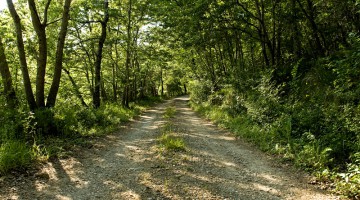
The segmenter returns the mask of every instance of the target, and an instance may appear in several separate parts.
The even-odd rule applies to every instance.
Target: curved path
[[[95,140],[90,149],[82,149],[74,156],[64,159],[55,160],[46,164],[33,176],[22,176],[15,179],[6,177],[0,178],[0,199],[58,199],[65,200],[72,199],[76,200],[105,199],[244,199],[317,199],[336,199],[338,198],[317,190],[307,183],[302,173],[281,165],[250,145],[234,138],[227,132],[198,117],[188,106],[188,97],[181,97],[166,102],[148,110],[139,119],[122,128],[117,132],[102,139]],[[186,151],[180,152],[163,152],[159,149],[157,139],[161,135],[159,127],[163,124],[162,115],[167,106],[174,106],[177,111],[172,121],[175,127],[174,133],[185,140]]]

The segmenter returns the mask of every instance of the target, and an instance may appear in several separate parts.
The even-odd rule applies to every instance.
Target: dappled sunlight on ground
[[[309,199],[330,199],[314,190],[309,190],[299,183],[297,179],[281,172],[280,170],[271,166],[265,155],[249,147],[207,121],[201,119],[192,111],[187,106],[188,97],[180,97],[147,111],[138,119],[122,128],[118,132],[96,140],[90,149],[85,149],[74,156],[62,159],[56,159],[44,166],[33,179],[29,179],[23,184],[7,187],[6,193],[0,191],[0,199],[5,196],[10,199],[57,199],[61,200],[94,199],[124,199],[128,200],[153,199],[301,199],[305,196]],[[177,113],[174,119],[174,134],[184,139],[186,151],[170,152],[160,149],[157,138],[162,134],[159,127],[167,122],[161,118],[162,114],[167,106],[176,107]]]

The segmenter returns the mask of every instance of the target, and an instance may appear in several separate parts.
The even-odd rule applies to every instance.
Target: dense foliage
[[[12,168],[25,166],[38,155],[46,154],[36,141],[47,136],[64,137],[93,134],[116,125],[134,115],[134,102],[162,95],[174,96],[191,91],[192,106],[208,117],[259,145],[261,149],[275,153],[316,174],[319,180],[334,182],[330,187],[351,197],[360,198],[360,107],[359,103],[360,89],[360,2],[356,0],[284,0],[129,0],[109,1],[63,0],[59,1],[19,0],[12,6],[12,0],[7,0],[10,9],[0,12],[0,69],[2,76],[0,102],[0,174]],[[13,162],[14,166],[5,166],[11,152],[18,152],[19,163]]]
[[[285,159],[294,161],[297,165],[316,173],[319,179],[334,182],[330,187],[355,198],[359,198],[360,192],[359,154],[360,148],[360,107],[359,103],[360,51],[359,2],[350,0],[343,1],[301,0],[277,1],[257,0],[253,1],[243,0],[206,0],[188,1],[156,1],[157,16],[162,22],[162,27],[172,35],[183,52],[182,61],[186,69],[193,106],[207,117],[232,130],[239,136],[247,138],[260,146],[261,149],[282,155]]]

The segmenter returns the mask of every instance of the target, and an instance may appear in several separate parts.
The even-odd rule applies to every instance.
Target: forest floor
[[[87,199],[144,199],[148,200],[163,199],[302,199],[307,200],[340,199],[308,184],[309,179],[304,173],[273,158],[261,152],[251,145],[236,138],[226,131],[199,117],[188,107],[188,97],[184,96],[170,100],[156,106],[142,114],[139,118],[122,127],[116,132],[103,138],[94,139],[90,147],[77,149],[73,155],[66,158],[53,159],[40,167],[35,173],[25,174],[18,176],[11,175],[4,177],[0,177],[0,199],[58,199],[65,200],[72,199],[76,200]],[[176,107],[176,113],[172,121],[177,128],[176,134],[185,141],[186,151],[166,152],[160,150],[158,140],[161,134],[160,127],[165,122],[162,116],[168,106]]]

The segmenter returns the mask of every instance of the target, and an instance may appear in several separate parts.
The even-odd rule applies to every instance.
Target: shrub
[[[189,84],[189,91],[191,94],[191,100],[196,103],[198,104],[204,102],[208,100],[208,96],[212,93],[212,85],[210,81],[206,81],[206,80],[199,82],[201,81],[194,80],[196,81],[191,81]]]

